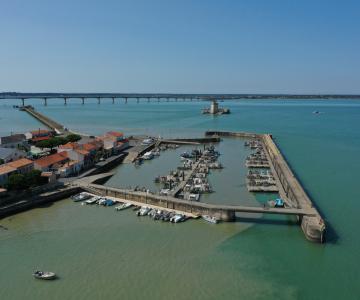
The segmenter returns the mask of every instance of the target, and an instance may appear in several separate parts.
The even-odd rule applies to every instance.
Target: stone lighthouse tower
[[[216,100],[213,100],[210,108],[210,114],[217,114],[219,110],[218,108],[218,104]]]

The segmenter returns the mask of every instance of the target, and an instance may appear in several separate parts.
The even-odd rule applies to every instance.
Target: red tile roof
[[[37,160],[35,160],[35,164],[39,165],[41,167],[47,167],[52,165],[58,163],[62,162],[68,159],[68,154],[65,150],[64,152],[62,152],[43,157]]]
[[[23,167],[33,164],[33,161],[30,160],[25,158],[21,158],[23,159],[16,160],[12,162],[7,163],[8,166],[9,164],[9,166],[17,169]]]
[[[5,164],[6,165],[0,165],[0,175],[6,174],[8,173],[15,172],[16,170],[16,169],[12,167]]]
[[[83,149],[89,151],[96,150],[97,148],[96,146],[90,143],[86,143],[88,144],[83,144],[82,147]]]
[[[75,149],[79,147],[79,144],[77,143],[68,142],[68,143],[59,146],[60,149]]]
[[[118,137],[123,137],[123,133],[122,132],[110,131],[106,133],[108,134],[107,135]]]
[[[87,155],[89,154],[89,151],[82,149],[76,149],[75,151],[81,154],[86,156]]]
[[[29,132],[33,135],[42,134],[51,134],[52,132],[48,130],[42,129],[38,129],[40,130],[36,130]]]

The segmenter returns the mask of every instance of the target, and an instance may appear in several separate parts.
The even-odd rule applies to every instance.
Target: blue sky
[[[356,1],[300,1],[290,0],[256,1],[205,0],[181,1],[134,0],[128,1],[39,1],[0,0],[0,91],[109,92],[246,93],[360,93],[360,4]]]

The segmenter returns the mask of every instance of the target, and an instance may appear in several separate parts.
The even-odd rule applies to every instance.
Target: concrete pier
[[[304,209],[290,208],[268,208],[251,206],[225,205],[220,205],[184,200],[173,197],[163,196],[151,194],[144,192],[137,192],[130,190],[108,187],[102,185],[85,183],[78,181],[77,186],[88,192],[103,196],[108,196],[120,199],[135,201],[146,205],[150,204],[162,208],[168,208],[191,213],[195,215],[208,215],[213,216],[222,221],[226,222],[235,220],[235,212],[254,213],[258,214],[261,213],[303,216],[312,216],[313,212]]]
[[[32,107],[28,106],[30,107],[25,106],[23,109],[25,111],[42,123],[47,127],[56,132],[59,134],[65,133],[64,132],[64,126],[54,121],[42,114],[37,111],[35,111]]]

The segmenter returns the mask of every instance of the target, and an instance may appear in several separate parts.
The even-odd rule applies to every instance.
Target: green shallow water
[[[229,116],[215,117],[199,115],[199,109],[205,105],[197,103],[107,104],[71,104],[65,107],[59,102],[45,107],[39,105],[35,107],[69,127],[83,132],[100,133],[109,129],[121,129],[128,133],[151,133],[167,136],[198,136],[208,129],[236,130],[272,133],[290,163],[330,226],[328,243],[323,246],[306,241],[299,227],[289,217],[257,216],[256,220],[245,216],[237,222],[214,226],[201,221],[191,221],[178,225],[155,222],[147,218],[137,218],[131,210],[118,213],[110,208],[85,207],[68,200],[60,201],[48,207],[36,209],[3,219],[0,223],[10,229],[0,231],[0,295],[1,299],[217,299],[357,299],[360,294],[359,280],[360,241],[358,212],[360,208],[358,185],[360,138],[360,102],[352,101],[240,101],[236,103],[223,103],[233,111]],[[26,115],[11,108],[8,101],[5,106],[0,106],[0,134],[37,128],[39,124]],[[241,192],[236,176],[241,180],[243,174],[233,174],[240,160],[227,161],[229,156],[223,156],[224,162],[235,166],[221,171],[227,177],[214,173],[210,179],[218,184],[217,192],[229,193],[224,199],[231,199],[231,191]],[[43,282],[32,279],[31,273],[36,267],[56,271],[62,278],[53,282]],[[230,142],[224,141],[221,152],[241,154],[243,150]],[[130,175],[122,165],[111,183],[117,185],[128,180],[121,174]],[[255,197],[244,192],[242,199],[255,204],[267,200],[265,195]],[[320,110],[323,114],[313,115],[313,110]],[[178,164],[165,156],[160,158]],[[161,167],[155,167],[155,171],[162,172]]]

